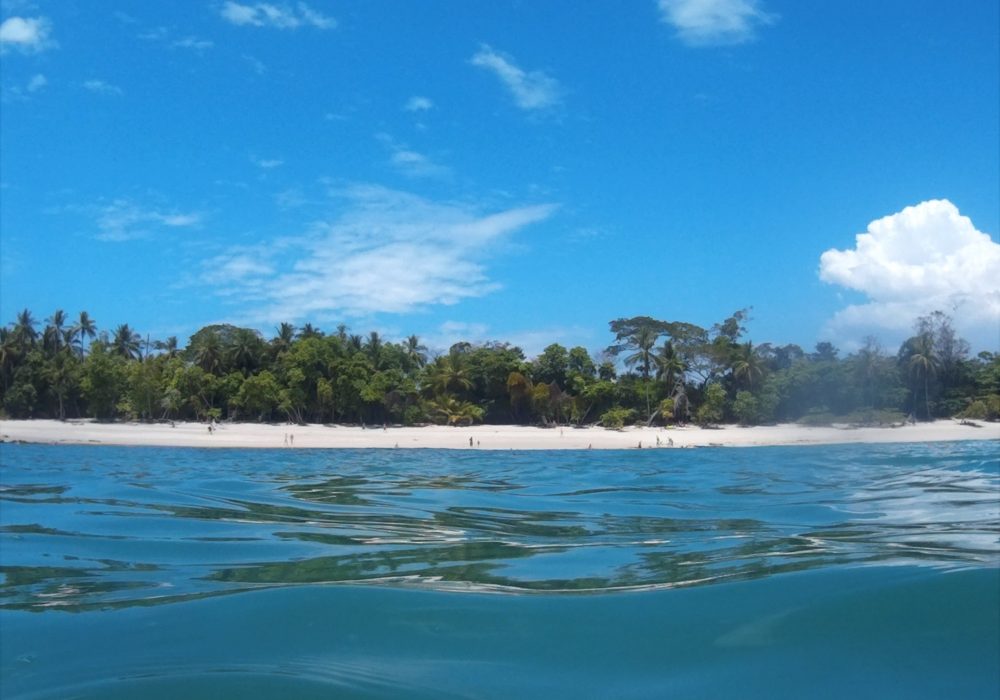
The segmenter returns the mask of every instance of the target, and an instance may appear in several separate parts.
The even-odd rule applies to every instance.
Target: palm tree
[[[426,362],[426,354],[427,350],[426,346],[422,345],[417,335],[410,335],[403,344],[404,353],[413,366],[417,368],[422,368]]]
[[[113,351],[128,360],[133,359],[140,358],[142,340],[140,335],[132,330],[128,324],[121,324],[115,329],[112,344]]]
[[[35,329],[36,322],[29,310],[26,308],[17,314],[13,330],[22,353],[34,345],[38,335]]]
[[[276,334],[271,342],[272,352],[275,357],[283,352],[287,352],[291,348],[295,335],[295,328],[293,324],[286,322],[282,322],[276,329]]]
[[[20,356],[20,352],[18,340],[16,334],[12,330],[5,328],[0,328],[0,384],[5,390],[8,386],[8,378],[12,373],[15,365]]]
[[[764,369],[764,361],[760,354],[753,346],[752,342],[749,341],[739,346],[735,353],[732,365],[733,376],[739,380],[741,379],[746,381],[748,388],[752,393],[753,387],[753,382],[755,378],[759,379],[763,375]]]
[[[686,369],[684,361],[676,351],[672,342],[668,340],[661,347],[654,359],[657,369],[657,378],[662,380],[666,383],[668,397],[672,395],[678,378],[682,377]]]
[[[240,369],[245,377],[257,366],[259,359],[261,342],[254,331],[247,329],[238,329],[235,334],[228,350],[229,359],[233,366]]]
[[[350,354],[354,354],[361,351],[363,346],[363,339],[361,335],[357,334],[350,334],[347,339],[346,346]]]
[[[637,349],[634,353],[625,358],[625,364],[631,366],[639,363],[644,381],[647,410],[647,420],[651,414],[648,383],[653,356],[652,351],[657,339],[657,334],[650,326],[643,326],[627,339],[627,346]]]
[[[313,338],[322,338],[324,333],[310,323],[305,323],[301,329],[298,336],[300,339]]]
[[[431,386],[434,392],[440,395],[453,391],[465,391],[471,389],[473,384],[461,353],[451,353],[437,359],[431,369]]]
[[[364,346],[365,351],[374,367],[379,370],[381,363],[381,358],[383,346],[383,341],[377,331],[372,331],[369,335],[368,339]]]
[[[75,338],[79,345],[80,356],[82,357],[84,353],[84,345],[85,339],[92,339],[96,337],[97,331],[96,323],[89,315],[86,311],[81,311],[77,322],[71,327],[70,331],[71,337]]]
[[[924,333],[910,340],[911,352],[909,359],[909,369],[911,378],[918,380],[922,379],[924,387],[926,412],[927,420],[931,419],[929,400],[929,378],[936,374],[939,361],[934,348],[933,338],[930,333]],[[914,390],[914,403],[916,400],[916,390]]]
[[[46,319],[47,325],[43,333],[43,345],[54,353],[57,353],[63,346],[66,339],[66,331],[65,327],[67,319],[66,313],[61,309],[57,309],[50,318]]]
[[[169,336],[166,341],[154,341],[154,348],[161,352],[166,359],[172,359],[178,355],[178,341],[176,336]]]
[[[879,372],[881,361],[881,349],[874,336],[866,336],[865,345],[857,352],[855,370],[864,388],[864,393],[868,395],[868,409],[874,409],[875,403],[876,387],[879,377]]]
[[[212,332],[201,338],[197,346],[194,350],[194,362],[203,370],[212,374],[217,374],[221,368],[223,357],[223,349],[218,333]]]

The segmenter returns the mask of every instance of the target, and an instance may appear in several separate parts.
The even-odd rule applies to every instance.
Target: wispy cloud
[[[821,280],[860,292],[868,298],[867,303],[851,305],[837,312],[824,329],[830,338],[842,341],[860,340],[864,335],[888,332],[896,340],[907,333],[918,316],[939,310],[953,315],[958,329],[975,341],[995,349],[1000,332],[1000,245],[979,230],[948,200],[931,200],[871,222],[866,232],[856,235],[856,248],[848,250],[830,249],[821,255],[819,273]]]
[[[3,21],[0,25],[0,53],[5,53],[10,50],[14,50],[24,53],[36,53],[58,46],[57,42],[51,38],[52,25],[50,20],[45,17],[28,17],[12,16]]]
[[[413,96],[405,103],[404,108],[405,111],[414,112],[421,112],[430,110],[435,106],[432,100],[426,97],[420,96]]]
[[[98,79],[90,79],[81,84],[82,86],[89,91],[99,94],[111,96],[120,96],[124,94],[120,87],[110,84],[105,81]]]
[[[676,29],[678,38],[689,45],[698,46],[724,45],[741,43],[754,38],[758,27],[773,23],[777,16],[760,9],[758,0],[657,0],[662,20]]]
[[[511,58],[495,51],[489,45],[483,45],[471,59],[471,63],[494,74],[512,95],[518,107],[525,110],[540,110],[553,107],[559,103],[561,98],[561,89],[557,81],[541,71],[525,71],[515,64]]]
[[[88,209],[94,214],[97,233],[95,237],[99,240],[109,242],[120,242],[146,238],[165,229],[187,228],[199,226],[203,217],[197,212],[184,213],[173,210],[165,210],[146,207],[127,199],[116,199],[109,203]]]
[[[260,76],[264,75],[267,71],[266,65],[255,57],[244,54],[240,57],[248,63],[248,64],[257,75]]]
[[[172,47],[192,50],[197,52],[201,52],[214,47],[214,42],[210,40],[190,36],[171,42]]]
[[[206,263],[202,282],[240,301],[253,299],[263,322],[312,318],[360,316],[378,313],[403,313],[430,306],[454,304],[465,298],[483,296],[500,286],[489,278],[485,263],[498,243],[515,231],[550,218],[556,207],[550,204],[521,207],[488,214],[468,205],[435,202],[407,193],[370,185],[354,186],[336,193],[343,212],[330,221],[317,223],[301,237],[277,239],[254,248],[234,248]],[[224,280],[219,270],[228,270]]]
[[[29,93],[33,93],[41,90],[48,85],[48,79],[42,74],[35,74],[29,81],[26,88]]]
[[[242,4],[231,0],[227,0],[220,9],[221,16],[230,23],[239,26],[272,27],[282,29],[294,29],[304,26],[308,26],[319,29],[333,29],[337,24],[334,18],[319,13],[303,2],[299,2],[295,6],[266,3]]]
[[[280,167],[284,164],[284,161],[280,159],[267,159],[251,158],[252,162],[258,167],[262,169],[268,170]]]
[[[380,133],[375,136],[390,152],[390,164],[399,172],[410,177],[448,177],[451,173],[450,169],[435,162],[429,157],[414,150],[409,147],[394,140],[389,134]]]

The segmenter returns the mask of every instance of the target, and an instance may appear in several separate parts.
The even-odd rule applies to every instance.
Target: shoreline
[[[948,419],[898,427],[809,427],[793,424],[747,427],[728,425],[717,428],[683,427],[626,428],[618,431],[595,427],[578,428],[569,426],[549,428],[513,425],[443,426],[364,428],[359,426],[240,423],[221,423],[210,433],[207,424],[194,422],[160,423],[101,423],[81,419],[65,420],[0,420],[0,442],[33,444],[296,449],[401,448],[512,450],[660,449],[702,447],[750,447],[755,446],[905,443],[1000,439],[1000,424],[979,422],[976,427]]]

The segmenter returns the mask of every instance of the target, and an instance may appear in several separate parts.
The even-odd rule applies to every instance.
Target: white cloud
[[[383,133],[376,134],[376,139],[384,144],[391,151],[390,163],[399,172],[410,177],[447,177],[451,175],[451,169],[434,162],[431,158],[395,141],[390,135]]]
[[[181,213],[144,207],[126,199],[119,199],[96,208],[97,239],[108,242],[120,242],[145,238],[164,228],[190,228],[200,224],[202,217],[197,213]]]
[[[185,37],[185,38],[171,42],[171,46],[177,48],[183,48],[193,50],[199,52],[214,47],[214,43],[210,40],[202,39],[195,37]]]
[[[26,88],[28,93],[34,93],[44,88],[49,83],[43,74],[35,74],[29,81]]]
[[[958,330],[977,346],[1000,347],[1000,245],[983,233],[948,200],[930,200],[870,223],[867,232],[856,235],[856,248],[848,250],[831,249],[821,255],[819,272],[821,280],[863,293],[870,301],[841,309],[824,328],[831,338],[847,341],[857,340],[867,333],[888,333],[893,341],[905,338],[917,317],[939,309],[951,315]]]
[[[283,165],[284,161],[280,159],[259,159],[253,158],[253,163],[258,167],[262,169],[273,169]]]
[[[295,29],[302,26],[309,26],[319,29],[331,29],[336,27],[336,20],[314,10],[302,1],[293,7],[285,4],[277,5],[268,3],[243,4],[228,0],[223,5],[220,11],[221,16],[227,21],[238,26],[272,27],[282,29]]]
[[[82,86],[86,89],[94,93],[112,96],[120,96],[124,93],[121,88],[98,79],[92,79],[84,82]]]
[[[390,160],[393,166],[403,174],[413,177],[444,177],[449,175],[451,171],[447,167],[439,165],[427,157],[415,151],[407,149],[394,150]]]
[[[17,50],[23,53],[36,53],[59,45],[50,37],[51,29],[51,21],[45,17],[26,18],[14,16],[6,19],[0,26],[0,53],[4,53],[10,50]]]
[[[515,64],[507,57],[498,53],[486,44],[471,58],[471,63],[475,66],[483,68],[493,73],[511,93],[518,107],[525,110],[539,110],[555,106],[559,103],[561,90],[557,81],[540,71],[526,72]]]
[[[280,239],[251,250],[244,247],[231,250],[207,263],[203,282],[239,300],[254,299],[264,323],[309,317],[316,319],[384,313],[403,313],[434,305],[454,304],[465,298],[483,296],[499,287],[488,277],[484,262],[493,248],[511,233],[552,216],[554,205],[527,206],[486,215],[469,205],[433,202],[411,194],[374,186],[356,186],[335,194],[346,202],[346,210],[332,221],[317,223],[302,237]],[[217,272],[231,262],[236,272],[225,286],[219,283]]]
[[[680,39],[690,45],[720,45],[741,43],[754,38],[757,26],[770,24],[775,20],[775,16],[760,9],[758,0],[657,0],[662,20],[675,28]]]
[[[413,96],[405,103],[404,110],[412,112],[418,112],[431,110],[434,106],[433,100],[426,97],[420,96]]]

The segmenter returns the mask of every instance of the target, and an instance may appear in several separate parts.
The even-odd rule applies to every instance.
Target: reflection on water
[[[516,592],[580,592],[684,586],[831,566],[905,563],[960,568],[997,566],[1000,561],[1000,483],[994,442],[942,444],[678,451],[525,453],[426,451],[213,451],[0,445],[0,608],[81,610],[148,605],[256,588],[309,584],[365,583]]]

